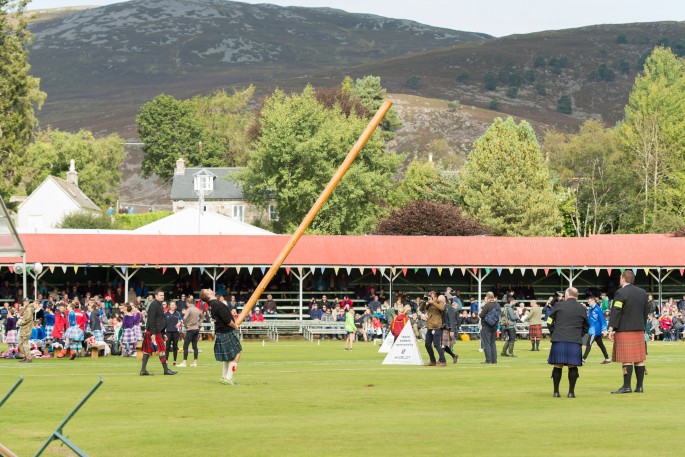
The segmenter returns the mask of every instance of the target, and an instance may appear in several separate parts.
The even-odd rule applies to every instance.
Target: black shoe
[[[510,354],[507,356],[512,357],[517,357],[517,356],[513,354]]]
[[[613,394],[621,394],[632,393],[632,389],[629,387],[622,387],[615,391],[610,392]]]
[[[642,393],[644,392],[643,387],[644,386],[639,386],[635,388],[634,392],[637,393]]]
[[[501,353],[500,356],[505,357],[509,357],[509,355],[504,353]]]
[[[148,372],[148,371],[145,370],[140,372],[140,376],[153,376],[153,374]]]
[[[493,362],[487,361],[484,361],[479,363],[483,364],[490,364]]]
[[[571,392],[568,393],[568,398],[576,398],[575,394]]]
[[[169,369],[165,369],[164,371],[164,375],[174,375],[178,373],[175,371],[173,371]]]
[[[554,392],[553,395],[554,398],[559,398],[560,396],[559,392]]]

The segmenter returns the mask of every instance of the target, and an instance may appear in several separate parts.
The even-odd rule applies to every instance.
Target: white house
[[[100,208],[78,187],[78,174],[75,169],[75,162],[71,160],[70,169],[67,173],[66,180],[52,176],[48,176],[19,207],[17,213],[17,230],[21,232],[40,232],[44,230],[54,228],[66,215],[79,211],[101,212]]]

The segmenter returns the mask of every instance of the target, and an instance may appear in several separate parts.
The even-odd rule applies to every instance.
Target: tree
[[[246,165],[249,146],[248,130],[254,122],[254,113],[250,105],[255,90],[254,86],[241,90],[236,90],[230,95],[224,90],[219,90],[208,96],[198,96],[191,99],[190,103],[204,128],[203,154],[210,138],[214,141],[218,141],[223,149],[222,163],[227,166],[242,166]]]
[[[558,98],[557,104],[557,111],[562,114],[573,115],[573,105],[572,98],[568,95],[563,95]]]
[[[453,173],[446,171],[438,164],[432,162],[413,159],[407,167],[404,177],[400,181],[395,190],[391,202],[395,207],[406,206],[412,201],[424,200],[426,201],[459,204],[460,200],[458,189],[458,181]]]
[[[56,226],[60,228],[79,229],[100,229],[109,230],[115,228],[112,217],[109,216],[103,213],[95,213],[84,211],[80,211],[65,215],[63,219]]]
[[[463,84],[464,83],[470,79],[471,75],[470,71],[465,70],[461,70],[457,75],[455,79],[456,79],[456,81]]]
[[[487,234],[487,230],[479,223],[467,214],[458,206],[454,204],[423,200],[416,200],[394,211],[388,216],[380,221],[375,231],[376,235],[438,236],[470,236]]]
[[[524,121],[517,125],[511,118],[504,120],[497,118],[484,134],[476,141],[460,174],[460,192],[467,211],[495,234],[514,236],[550,236],[558,234],[561,224],[558,208],[558,200],[553,190],[553,186],[549,171],[545,163],[532,127]]]
[[[208,131],[196,111],[193,102],[178,100],[171,96],[163,94],[142,106],[140,114],[136,118],[140,138],[143,143],[144,158],[142,164],[142,176],[147,177],[154,173],[164,179],[171,179],[177,158],[184,158],[188,166],[222,166],[225,152],[222,142]]]
[[[420,82],[421,78],[417,75],[411,75],[407,80],[405,84],[406,86],[407,87],[411,89],[416,89],[415,90],[420,88]]]
[[[616,146],[615,134],[613,130],[605,128],[601,122],[594,120],[583,122],[577,134],[566,134],[550,130],[544,137],[543,152],[548,159],[549,166],[559,178],[559,183],[566,193],[568,206],[562,211],[568,218],[574,236],[588,236],[593,234],[612,233],[621,230],[621,213],[623,209],[621,199],[622,190],[628,185],[625,168],[622,162],[625,156]]]
[[[342,88],[349,87],[355,96],[359,98],[361,104],[369,110],[369,115],[373,116],[381,106],[386,98],[386,90],[381,83],[381,78],[377,76],[368,75],[356,80],[352,86],[349,81],[343,81]],[[400,120],[396,110],[392,107],[384,118],[380,125],[384,132],[394,132],[402,126],[402,121]],[[388,140],[395,136],[386,134],[384,139]]]
[[[489,91],[493,91],[496,90],[497,86],[497,76],[491,71],[490,71],[485,74],[484,79],[484,85],[485,89]]]
[[[685,129],[685,62],[674,55],[670,49],[656,48],[646,60],[643,73],[636,78],[625,112],[624,122],[617,126],[620,147],[626,154],[628,169],[633,171],[636,184],[626,196],[634,200],[626,217],[634,222],[633,230],[642,232],[663,231],[669,232],[682,225],[685,214],[685,203],[681,200],[685,190],[685,137],[682,133]]]
[[[46,130],[38,133],[34,143],[28,147],[21,167],[22,181],[28,195],[49,175],[65,178],[69,167],[70,160],[74,159],[79,176],[79,187],[99,206],[106,206],[116,201],[121,178],[121,166],[125,158],[123,139],[115,134],[96,140],[91,132],[82,130],[74,134],[57,130]]]
[[[14,192],[21,179],[20,168],[25,151],[31,141],[37,122],[34,113],[34,107],[40,107],[47,95],[39,90],[39,79],[29,75],[28,50],[32,37],[27,27],[27,18],[25,10],[29,0],[0,0],[0,196],[7,201]]]
[[[289,96],[278,90],[266,100],[259,118],[261,129],[246,168],[236,178],[243,188],[245,198],[255,205],[266,207],[271,199],[276,199],[279,218],[274,224],[274,229],[280,232],[291,232],[297,227],[366,126],[368,120],[358,117],[352,112],[348,117],[337,107],[328,110],[316,100],[314,89],[308,85],[302,93]],[[312,232],[334,234],[365,234],[372,230],[383,211],[381,207],[389,198],[393,186],[392,176],[398,169],[403,157],[384,152],[385,143],[382,135],[375,133],[350,168],[311,226]]]

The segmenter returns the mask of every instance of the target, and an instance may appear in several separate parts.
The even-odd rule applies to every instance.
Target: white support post
[[[217,269],[218,268],[214,267],[212,268],[213,274],[210,274],[209,270],[205,270],[205,273],[211,278],[213,282],[213,286],[212,290],[216,293],[216,284],[217,280],[227,271],[225,269],[219,273],[217,275]]]
[[[22,256],[23,270],[23,284],[22,282],[23,288],[23,292],[22,296],[23,298],[27,298],[27,271],[26,273],[27,267],[26,256],[25,252]]]
[[[668,271],[665,275],[662,275],[662,269],[660,266],[657,270],[657,276],[650,270],[649,275],[653,277],[658,283],[658,295],[659,307],[661,307],[663,303],[662,294],[662,285],[664,280],[667,279],[674,270],[672,269]]]
[[[310,271],[304,272],[298,274],[295,270],[291,270],[292,274],[299,280],[299,320],[303,320],[303,283],[304,279],[312,273]]]
[[[37,293],[38,285],[38,281],[47,271],[48,270],[44,270],[39,274],[35,275],[32,271],[30,274],[31,276],[34,280],[34,300],[37,300],[38,291]]]
[[[385,275],[387,274],[382,270],[381,271],[381,276],[386,278],[389,282],[389,301],[391,305],[391,307],[394,303],[392,297],[392,289],[394,280],[398,278],[400,273],[394,273],[393,275],[393,271],[392,271],[394,267],[390,267],[390,271],[389,275]]]
[[[466,270],[471,274],[471,275],[478,283],[478,297],[479,311],[482,304],[483,299],[482,294],[482,283],[485,278],[492,272],[492,268],[489,272],[485,272],[484,276],[481,268],[474,268],[477,270],[477,274],[475,273],[470,268]]]
[[[129,280],[138,272],[140,268],[137,268],[130,273],[128,267],[124,267],[126,271],[122,272],[115,267],[114,266],[114,271],[124,280],[125,284],[124,298],[125,303],[128,303],[129,297],[128,298],[129,286]]]
[[[573,287],[573,282],[583,273],[584,269],[580,269],[580,271],[576,274],[574,274],[575,269],[571,268],[573,269],[569,269],[569,273],[567,277],[566,273],[565,275],[562,269],[561,273],[561,276],[567,280],[569,284],[569,288]]]

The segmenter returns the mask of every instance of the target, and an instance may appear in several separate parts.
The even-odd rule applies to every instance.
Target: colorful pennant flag
[[[510,274],[513,274],[514,270],[514,268],[510,268],[508,269]]]
[[[428,275],[429,277],[432,269],[430,268],[426,268],[427,277]]]
[[[374,267],[372,267],[371,270],[373,275],[375,276],[377,271],[378,270]]]
[[[248,266],[247,269],[248,269],[248,273],[251,275],[253,271],[254,266],[253,268],[253,266]]]
[[[538,271],[538,269],[537,268],[533,268],[532,271],[534,276],[536,276]]]
[[[334,272],[337,277],[339,271],[339,267],[337,266],[335,267],[334,268]]]
[[[488,274],[493,270],[490,268],[486,268],[485,271],[486,269],[486,274]]]
[[[613,269],[609,268],[607,270],[609,276],[611,276],[612,272],[612,270]]]
[[[359,270],[361,275],[365,274],[364,273],[364,267],[360,267],[358,268]]]
[[[524,276],[526,272],[526,268],[520,268],[521,275]]]
[[[465,276],[466,272],[466,268],[465,267],[461,267],[463,268],[460,268],[462,276]]]
[[[162,268],[162,273],[165,274],[167,270],[167,267],[165,266],[163,267]]]
[[[443,268],[442,267],[438,267],[437,269],[439,276],[441,276]]]
[[[74,273],[77,274],[78,270],[79,267],[76,265],[74,266],[73,267]]]
[[[14,274],[14,267],[13,265],[9,265],[8,268],[12,274],[13,272]]]
[[[192,274],[192,266],[187,266],[186,269],[187,267],[188,274]]]
[[[450,275],[451,276],[453,275],[455,267],[454,269],[454,267],[450,267],[449,269]]]
[[[286,274],[289,275],[290,275],[290,267],[285,267]]]
[[[544,268],[543,270],[545,274],[545,276],[548,276],[550,269],[548,268]]]
[[[408,268],[402,268],[403,277],[404,276],[406,276],[408,271]]]
[[[497,268],[497,272],[499,276],[501,276],[503,269],[501,268]]]
[[[48,268],[51,274],[54,272],[55,266],[56,265],[49,265]]]
[[[260,268],[262,274],[265,274],[266,270],[266,266],[265,268],[264,266]]]
[[[174,269],[177,275],[180,274],[180,267],[176,266],[175,268],[174,266]]]

